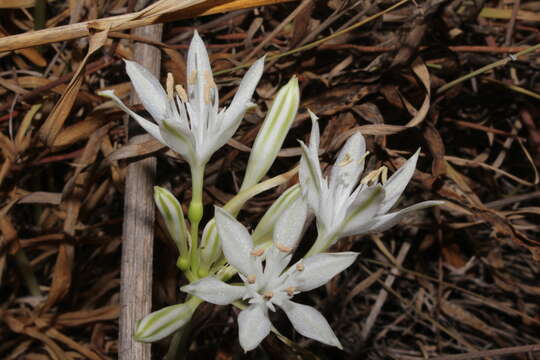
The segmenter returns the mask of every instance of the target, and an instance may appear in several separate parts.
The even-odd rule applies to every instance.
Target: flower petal
[[[425,201],[411,206],[403,209],[399,211],[379,216],[374,219],[370,222],[364,225],[366,232],[372,233],[377,232],[381,232],[386,230],[400,222],[408,213],[425,208],[444,204],[444,201],[437,201]]]
[[[165,91],[156,77],[147,69],[141,65],[133,61],[125,60],[126,67],[126,71],[141,102],[145,108],[159,124],[170,115],[170,102]]]
[[[384,185],[385,191],[385,199],[379,211],[383,214],[389,211],[396,203],[413,176],[420,151],[419,148],[412,157],[392,175]]]
[[[361,188],[356,196],[353,204],[350,208],[346,221],[344,222],[344,226],[340,236],[358,235],[364,227],[362,226],[373,220],[377,213],[380,213],[380,209],[382,202],[385,197],[385,189],[378,185],[366,188]]]
[[[312,307],[287,300],[284,300],[280,306],[284,311],[298,333],[306,337],[311,338],[325,344],[342,349],[342,346],[327,321],[321,313]]]
[[[357,184],[364,168],[364,157],[366,149],[365,139],[359,131],[349,138],[340,151],[339,154],[331,171],[330,184],[330,188],[335,188],[339,185],[343,186],[343,191],[350,194],[355,185]]]
[[[359,253],[351,252],[341,252],[337,253],[325,253],[314,255],[302,260],[297,263],[303,265],[303,271],[298,271],[296,265],[289,270],[291,273],[288,280],[289,286],[296,287],[300,291],[308,291],[323,285],[335,276],[351,265],[357,257]]]
[[[246,228],[229,214],[225,209],[215,206],[215,216],[217,228],[221,241],[223,252],[229,263],[246,276],[255,274],[257,273],[254,259],[251,253],[253,249],[253,242]]]
[[[275,98],[256,138],[250,154],[246,171],[240,191],[248,188],[258,183],[272,165],[280,150],[292,124],[296,116],[300,99],[298,79],[294,76],[285,86],[281,88]]]
[[[307,215],[307,206],[303,198],[300,197],[289,206],[280,216],[274,228],[273,236],[273,240],[275,247],[283,251],[290,249],[289,251],[293,251],[297,246],[302,234]]]
[[[163,138],[160,133],[159,127],[155,124],[147,120],[136,113],[127,107],[115,94],[113,90],[100,91],[99,95],[109,98],[115,102],[119,107],[138,122],[140,126],[144,128],[147,132],[159,141],[166,146],[169,146]]]
[[[183,286],[180,290],[198,297],[210,303],[221,305],[227,305],[243,297],[246,290],[244,286],[234,286],[223,282],[213,277],[206,277],[194,283]]]
[[[194,140],[192,134],[186,131],[185,128],[178,123],[165,119],[160,128],[160,133],[162,137],[167,143],[169,147],[178,153],[192,166],[196,166],[198,164],[194,146]]]
[[[252,64],[251,66],[244,76],[234,97],[226,111],[223,118],[224,127],[228,128],[240,122],[245,112],[250,105],[252,96],[263,73],[264,67],[264,56]]]
[[[190,103],[195,113],[200,117],[204,117],[203,110],[215,102],[211,98],[212,89],[216,88],[213,78],[208,54],[205,46],[197,31],[195,31],[188,51],[187,68],[187,78],[188,76],[187,86],[188,94]],[[206,128],[206,124],[202,124],[203,120],[191,118],[192,126],[201,129]]]
[[[146,316],[137,323],[134,339],[141,342],[152,342],[157,341],[166,337],[182,327],[190,320],[195,310],[202,301],[196,298],[192,298],[185,303],[166,307],[158,311],[152,313]]]
[[[269,333],[271,329],[271,324],[268,318],[268,311],[265,305],[261,304],[255,304],[250,306],[246,309],[240,312],[238,317],[239,335],[240,346],[243,348],[245,352],[255,349],[260,343]]]

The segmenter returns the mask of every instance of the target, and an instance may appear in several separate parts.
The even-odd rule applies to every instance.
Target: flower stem
[[[188,212],[188,216],[191,226],[191,247],[190,251],[191,265],[191,270],[196,276],[199,266],[198,232],[199,228],[199,224],[203,216],[203,205],[202,201],[203,185],[204,165],[191,167],[192,181],[192,198]]]

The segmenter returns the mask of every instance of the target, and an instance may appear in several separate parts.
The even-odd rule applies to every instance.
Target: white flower
[[[271,325],[268,315],[268,309],[275,312],[275,306],[280,307],[285,312],[295,329],[302,335],[326,344],[341,348],[341,344],[323,315],[312,307],[296,303],[290,300],[295,294],[313,289],[322,285],[352,264],[358,255],[352,252],[327,254],[319,254],[299,262],[285,270],[291,259],[293,250],[299,241],[307,215],[307,208],[301,198],[282,214],[277,222],[274,230],[273,245],[265,252],[263,247],[256,248],[246,228],[221,208],[216,208],[216,222],[224,253],[229,263],[238,270],[245,286],[230,285],[212,277],[204,278],[181,289],[208,302],[224,306],[240,299],[248,300],[249,306],[239,314],[238,319],[240,344],[245,351],[253,350],[270,333]]]
[[[416,204],[396,212],[387,213],[395,205],[413,175],[420,149],[400,168],[387,180],[387,169],[384,167],[367,174],[361,182],[360,177],[364,169],[364,160],[367,155],[365,141],[360,131],[350,137],[339,153],[331,172],[329,179],[323,177],[318,157],[320,136],[316,116],[310,112],[313,123],[309,147],[301,142],[302,154],[299,176],[303,195],[316,216],[319,235],[318,239],[307,255],[311,255],[327,249],[341,237],[383,231],[398,223],[406,214],[412,211],[431,206],[443,204],[443,201],[427,201]]]
[[[176,151],[188,161],[192,168],[204,166],[212,155],[230,139],[237,129],[247,109],[255,105],[250,100],[263,71],[264,57],[254,63],[245,75],[228,109],[218,109],[219,101],[217,88],[214,81],[207,52],[200,36],[195,32],[188,51],[187,68],[187,94],[179,84],[173,89],[172,77],[168,79],[167,92],[160,84],[158,79],[142,66],[132,61],[126,61],[126,70],[139,97],[146,110],[150,113],[157,124],[147,120],[129,109],[111,90],[101,92],[100,95],[111,98],[126,112],[130,115],[148,132],[162,143]]]

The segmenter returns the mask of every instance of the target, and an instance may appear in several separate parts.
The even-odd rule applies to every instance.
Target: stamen
[[[370,153],[369,151],[366,151],[362,157],[357,161],[359,164],[363,162],[364,160],[365,162],[365,160]]]
[[[255,249],[250,252],[250,255],[258,257],[264,254],[264,249],[260,248],[259,249]]]
[[[286,289],[286,291],[288,295],[289,296],[293,296],[295,291],[296,291],[296,287],[290,287]]]
[[[347,165],[351,163],[353,160],[351,156],[347,153],[346,153],[343,160],[339,163],[336,165],[342,167]]]
[[[254,284],[256,281],[256,276],[254,275],[251,275],[247,276],[247,279],[250,284]]]
[[[296,266],[296,270],[299,271],[303,271],[305,268],[304,264],[301,263],[297,263]]]
[[[371,182],[374,184],[378,182],[379,178],[381,178],[381,182],[384,184],[387,180],[388,170],[386,166],[382,166],[382,167],[376,170],[374,170],[369,173],[361,180],[361,184],[368,184]]]
[[[186,92],[182,85],[178,84],[175,87],[176,92],[180,98],[183,103],[187,103],[188,101],[188,97]]]
[[[279,243],[278,243],[274,245],[276,246],[275,247],[282,252],[286,253],[290,253],[292,250],[292,248],[288,247],[285,246]]]
[[[193,70],[190,75],[188,79],[188,84],[190,85],[194,85],[196,82],[197,75],[197,71],[195,70]]]
[[[274,296],[273,292],[269,291],[267,291],[263,293],[263,298],[264,296],[265,300],[269,300]]]
[[[382,169],[381,179],[381,183],[384,185],[387,182],[388,178],[388,168],[385,166],[383,166]]]
[[[169,72],[167,75],[166,86],[166,91],[169,98],[171,100],[173,99],[174,79],[172,73]]]

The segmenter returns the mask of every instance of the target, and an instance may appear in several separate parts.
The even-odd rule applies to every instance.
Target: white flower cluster
[[[382,231],[396,224],[409,212],[442,203],[438,201],[425,201],[395,212],[390,212],[414,174],[419,150],[389,178],[385,167],[369,173],[361,179],[367,154],[364,138],[359,132],[351,136],[341,150],[328,178],[324,177],[319,162],[319,129],[316,116],[310,112],[313,124],[309,146],[301,142],[300,190],[293,188],[285,192],[267,212],[252,235],[235,217],[243,203],[256,192],[252,191],[267,172],[277,155],[295,117],[299,102],[298,80],[294,78],[279,91],[255,141],[240,192],[244,200],[235,211],[215,207],[215,219],[208,223],[204,233],[202,245],[198,246],[198,226],[202,216],[202,192],[204,167],[212,155],[231,138],[248,108],[252,106],[251,97],[262,74],[264,58],[255,62],[247,72],[228,109],[219,110],[218,91],[213,79],[207,52],[199,35],[195,33],[188,52],[187,71],[187,92],[169,78],[166,91],[150,72],[134,62],[126,61],[126,70],[144,106],[157,123],[150,122],[132,111],[110,90],[100,93],[115,102],[155,138],[181,155],[190,164],[193,178],[193,197],[188,214],[191,232],[186,224],[180,203],[168,190],[156,186],[155,199],[166,225],[180,252],[178,266],[185,274],[190,283],[180,289],[190,295],[185,303],[170,306],[148,315],[139,322],[135,338],[140,341],[151,342],[168,336],[189,322],[194,311],[203,300],[218,305],[232,304],[243,308],[238,317],[240,346],[246,351],[256,348],[272,329],[268,310],[282,309],[298,333],[323,343],[341,348],[341,344],[323,315],[314,308],[291,301],[296,294],[317,288],[353,264],[358,254],[353,252],[325,253],[341,237]],[[308,253],[294,265],[289,265],[301,238],[310,210],[316,217],[318,236]],[[231,266],[245,284],[229,284],[223,281]]]

